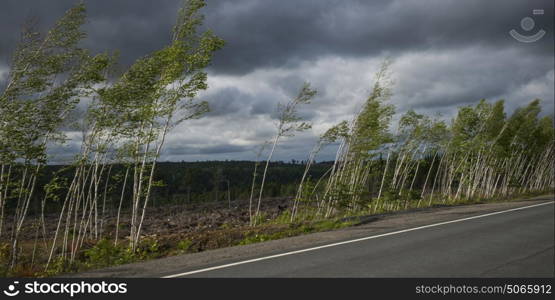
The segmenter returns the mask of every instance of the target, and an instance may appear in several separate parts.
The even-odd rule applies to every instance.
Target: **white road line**
[[[428,228],[454,223],[500,214],[515,211],[546,205],[553,204],[555,202],[551,201],[548,202],[500,211],[491,213],[464,218],[416,227],[372,236],[334,243],[310,248],[299,250],[268,256],[242,261],[216,266],[192,271],[170,275],[165,276],[161,278],[172,278],[185,276],[203,272],[226,268],[239,265],[281,257],[301,253],[307,252],[330,247],[363,241],[388,236],[413,231]]]

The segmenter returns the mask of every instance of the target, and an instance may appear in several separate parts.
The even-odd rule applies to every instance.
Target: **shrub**
[[[181,251],[183,253],[188,251],[192,245],[193,243],[192,241],[188,239],[183,239],[185,240],[181,240],[177,245],[177,249]]]
[[[110,241],[106,239],[101,239],[96,245],[91,248],[84,251],[85,259],[84,264],[88,267],[102,267],[127,263],[134,261],[136,259],[135,255],[132,250],[127,247],[119,245],[115,245]]]

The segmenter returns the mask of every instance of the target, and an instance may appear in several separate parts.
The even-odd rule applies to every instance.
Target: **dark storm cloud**
[[[122,64],[128,64],[140,57],[164,45],[170,39],[170,31],[176,16],[180,1],[176,0],[144,1],[125,1],[85,1],[87,8],[87,23],[85,27],[88,37],[84,42],[85,46],[95,51],[111,51],[117,49],[121,51]],[[49,27],[70,8],[78,2],[74,0],[40,1],[15,1],[9,0],[1,2],[0,21],[0,54],[4,58],[12,51],[19,37],[20,28],[27,18],[33,17],[38,19],[43,30]]]
[[[477,0],[459,1],[455,0],[365,1],[318,0],[296,1],[230,0],[226,1],[209,1],[204,11],[206,18],[205,24],[228,42],[226,47],[217,55],[213,65],[214,71],[232,73],[245,73],[260,67],[284,66],[323,55],[369,56],[384,52],[392,54],[409,50],[436,49],[477,44],[501,48],[515,46],[514,40],[506,34],[510,29],[518,28],[520,20],[526,16],[531,16],[532,9],[541,8],[545,10],[544,16],[533,16],[538,28],[545,28],[549,34],[543,40],[528,49],[539,55],[552,55],[553,23],[553,2],[541,0],[507,0],[487,1]],[[97,51],[120,49],[124,65],[164,45],[168,40],[180,0],[120,0],[116,1],[86,1],[89,19],[87,29],[89,36],[85,44]],[[37,1],[3,0],[0,15],[0,54],[4,61],[17,40],[20,26],[26,17],[37,16],[45,26],[52,23],[77,1],[64,0],[56,1]]]
[[[362,56],[376,55],[383,52],[393,55],[409,50],[419,50],[461,47],[477,44],[499,48],[516,46],[513,40],[505,33],[518,26],[521,18],[530,15],[533,8],[545,8],[545,15],[535,17],[537,26],[546,29],[552,40],[553,3],[548,1],[525,1],[513,0],[491,1],[473,0],[469,1],[443,0],[415,1],[347,1],[324,0],[320,1],[250,1],[235,2],[234,6],[225,1],[208,8],[207,23],[228,42],[226,49],[217,56],[214,64],[217,70],[233,73],[244,73],[258,67],[282,66],[325,55]],[[528,49],[539,55],[553,55],[551,40],[547,36],[543,41]]]
[[[393,58],[392,70],[395,80],[393,101],[399,114],[411,108],[423,113],[441,112],[448,118],[454,115],[458,106],[473,104],[483,98],[490,100],[505,99],[508,112],[536,97],[543,99],[544,111],[553,112],[554,93],[553,0],[383,0],[373,1],[351,0],[302,0],[280,1],[246,0],[207,0],[205,25],[226,41],[226,46],[217,53],[209,72],[209,89],[199,96],[210,103],[211,111],[205,118],[184,124],[171,132],[162,159],[254,159],[252,148],[271,137],[275,130],[276,105],[295,96],[304,81],[310,81],[318,94],[310,108],[301,108],[300,115],[314,122],[314,129],[297,138],[284,140],[283,149],[276,152],[276,159],[304,158],[316,136],[339,121],[350,118],[367,95],[373,81],[372,75],[385,57]],[[128,0],[96,1],[88,0],[88,20],[85,28],[88,36],[83,45],[96,52],[119,50],[121,66],[127,66],[138,58],[166,45],[181,1],[177,0]],[[3,0],[0,4],[0,88],[7,75],[7,65],[18,38],[21,25],[27,17],[35,16],[40,19],[42,28],[47,28],[77,1]],[[508,34],[511,28],[529,36],[542,28],[548,34],[536,43],[519,43]],[[528,33],[519,27],[523,17],[533,17],[536,27]],[[53,150],[62,156],[76,149],[78,142],[72,143],[69,148]],[[333,150],[325,150],[323,159],[333,159]],[[532,15],[532,9],[544,9],[544,15]]]

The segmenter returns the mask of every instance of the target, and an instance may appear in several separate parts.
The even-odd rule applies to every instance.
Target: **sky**
[[[394,82],[391,102],[396,108],[396,119],[409,109],[431,115],[440,114],[446,121],[453,117],[460,106],[476,104],[481,98],[493,101],[504,99],[508,113],[536,98],[542,99],[543,114],[552,114],[554,110],[554,0],[380,0],[376,1],[338,0],[298,0],[284,1],[240,0],[208,0],[203,12],[205,16],[204,26],[226,41],[226,46],[217,53],[208,71],[208,89],[199,95],[199,99],[208,101],[212,110],[202,118],[182,123],[169,133],[160,161],[251,160],[256,158],[256,148],[275,133],[276,106],[294,97],[304,82],[309,82],[318,92],[312,103],[300,110],[301,116],[314,124],[311,130],[283,140],[278,146],[274,160],[305,160],[318,136],[340,121],[350,119],[367,97],[380,64],[387,58],[391,61],[390,73]],[[95,1],[87,0],[88,19],[84,28],[88,35],[82,44],[94,52],[119,50],[122,68],[168,43],[181,0],[127,0]],[[9,68],[10,56],[18,40],[21,26],[29,17],[37,17],[42,28],[47,28],[77,1],[3,0],[0,4],[0,90],[4,86]],[[68,162],[79,148],[79,134],[68,130],[69,141],[63,146],[51,146],[51,162]],[[545,31],[544,37],[534,42],[520,42],[510,35],[512,29],[522,36],[532,36],[541,30]],[[332,160],[336,149],[332,145],[322,151],[317,160]]]

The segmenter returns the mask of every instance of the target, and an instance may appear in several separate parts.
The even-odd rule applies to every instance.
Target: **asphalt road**
[[[247,260],[229,260],[224,263],[164,274],[170,277],[362,277],[554,277],[554,206],[552,201],[537,206],[486,215],[481,217],[473,216],[465,220],[452,222],[455,218],[447,221],[404,229],[400,231],[360,238],[355,241],[349,240],[336,244],[321,245],[314,249],[277,253],[270,256],[262,256]],[[462,215],[459,220],[467,217]]]

